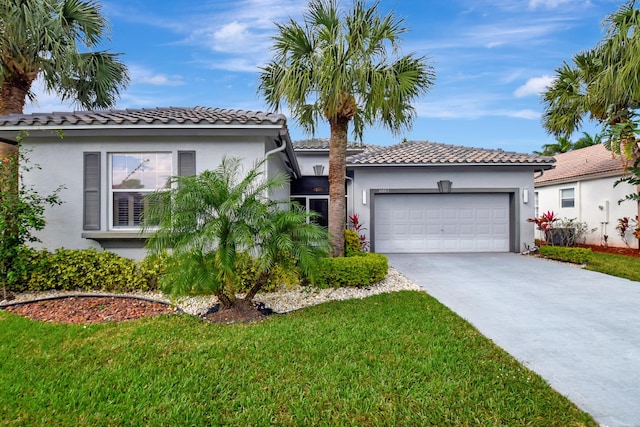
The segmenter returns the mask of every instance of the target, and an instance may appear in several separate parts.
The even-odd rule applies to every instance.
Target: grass
[[[464,321],[425,293],[404,291],[357,300],[335,301],[281,316],[275,316],[256,324],[225,325],[209,324],[188,315],[173,315],[116,324],[73,325],[51,324],[29,320],[0,310],[0,425],[95,426],[191,425],[260,426],[274,425],[295,426],[321,425],[344,426],[596,426],[594,420]]]
[[[592,259],[587,266],[586,269],[599,272],[610,275],[624,278],[635,281],[640,281],[640,258],[621,255],[598,252],[592,252]]]

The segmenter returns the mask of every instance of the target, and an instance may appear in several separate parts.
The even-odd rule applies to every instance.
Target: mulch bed
[[[585,244],[577,246],[581,247],[590,248],[595,252],[599,252],[636,257],[640,257],[640,252],[638,248],[618,247],[607,246],[595,245],[590,245]]]
[[[118,322],[165,314],[175,313],[176,309],[165,303],[130,297],[101,296],[72,296],[68,297],[53,298],[31,302],[21,302],[3,307],[6,310],[36,320],[51,322],[74,324],[85,324],[105,322]]]
[[[172,314],[180,311],[166,303],[133,297],[121,296],[84,296],[80,295],[49,298],[36,301],[28,301],[5,305],[3,309],[32,319],[41,321],[71,324],[86,324],[106,322],[119,322],[166,314]],[[221,310],[216,305],[201,317],[213,323],[225,323],[252,322],[259,321],[273,314],[273,311],[260,304],[256,305],[238,304],[232,308]]]

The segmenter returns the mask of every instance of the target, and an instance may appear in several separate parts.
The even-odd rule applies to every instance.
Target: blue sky
[[[555,68],[578,52],[593,47],[603,36],[602,20],[621,6],[621,0],[383,0],[379,4],[381,13],[392,11],[404,19],[409,32],[403,36],[403,52],[426,56],[435,69],[436,79],[432,90],[416,102],[417,118],[411,131],[398,137],[383,129],[373,128],[365,131],[364,142],[390,146],[405,137],[410,140],[429,140],[443,143],[530,153],[555,140],[542,129],[540,118],[542,111],[539,94],[550,80]],[[275,22],[284,22],[291,18],[301,21],[307,0],[102,0],[103,11],[111,22],[111,40],[103,47],[124,54],[123,59],[130,69],[131,83],[118,102],[117,108],[148,108],[174,106],[202,106],[266,111],[266,105],[256,92],[259,67],[270,59],[271,38],[275,33]],[[53,95],[44,93],[38,81],[34,88],[39,102],[26,105],[25,112],[72,111],[76,106],[60,103]],[[308,138],[289,116],[289,128],[293,140]],[[315,136],[329,137],[328,127],[321,126]],[[599,129],[589,124],[585,130],[592,134]],[[342,0],[343,5],[351,5],[350,0]]]

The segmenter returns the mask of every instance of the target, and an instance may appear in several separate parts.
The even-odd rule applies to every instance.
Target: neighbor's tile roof
[[[295,150],[328,150],[329,148],[330,138],[313,138],[311,139],[297,140],[292,143]],[[366,147],[362,142],[348,141],[348,149],[362,149]]]
[[[16,114],[4,116],[0,116],[0,126],[53,126],[51,127],[82,125],[100,126],[121,125],[158,126],[191,124],[192,125],[245,125],[250,124],[257,125],[264,124],[283,125],[287,122],[285,116],[280,114],[251,111],[202,107],[168,107],[164,108],[83,111],[25,114]]]
[[[619,156],[615,156],[601,144],[597,144],[589,147],[560,154],[555,156],[556,161],[554,170],[545,171],[542,176],[535,179],[535,184],[548,184],[559,181],[576,180],[583,178],[605,175],[611,176],[622,175],[624,171],[623,163]]]
[[[548,164],[550,168],[555,159],[549,157],[504,151],[499,149],[484,149],[444,144],[427,141],[407,141],[395,145],[373,150],[352,156],[348,160],[349,165],[383,165],[387,166],[398,165],[436,165],[485,164],[489,165],[504,164]]]

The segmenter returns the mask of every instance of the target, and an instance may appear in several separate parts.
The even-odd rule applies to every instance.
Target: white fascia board
[[[30,130],[34,131],[61,130],[85,130],[98,129],[102,130],[107,129],[223,129],[227,128],[250,129],[282,129],[283,125],[272,124],[270,125],[255,125],[231,124],[209,125],[188,125],[182,124],[160,125],[122,125],[118,124],[100,125],[80,125],[76,124],[54,125],[24,125],[0,126],[0,132],[7,131],[17,131]]]

